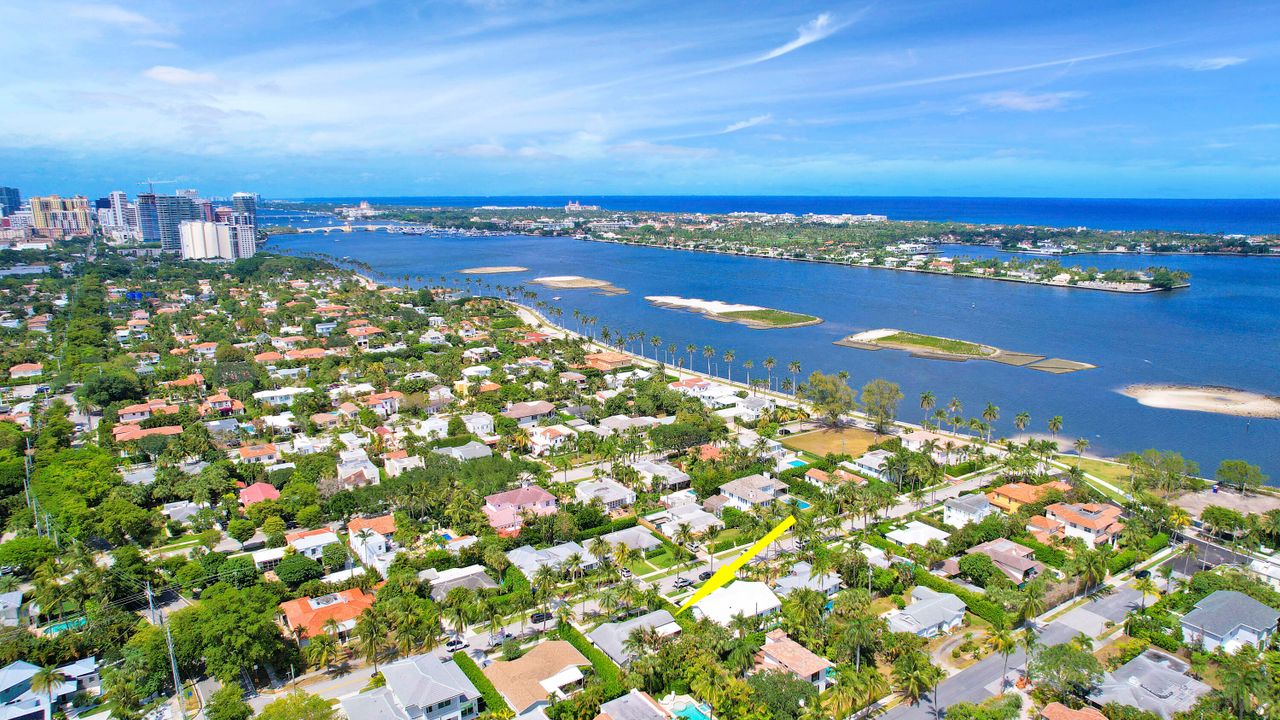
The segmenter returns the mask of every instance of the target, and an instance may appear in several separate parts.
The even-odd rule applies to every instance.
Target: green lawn
[[[989,355],[990,351],[982,345],[965,341],[907,332],[899,332],[892,335],[879,339],[877,343],[899,345],[940,351],[960,355],[966,355],[978,357]]]
[[[1080,458],[1073,456],[1061,455],[1057,458],[1062,462],[1071,465],[1079,464],[1082,470],[1121,488],[1125,488],[1129,484],[1130,471],[1126,465],[1088,458]]]
[[[813,322],[818,319],[814,316],[766,308],[764,309],[725,312],[719,314],[725,317],[734,319],[749,320],[777,327]]]

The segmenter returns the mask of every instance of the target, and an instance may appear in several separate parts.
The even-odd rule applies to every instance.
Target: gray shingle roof
[[[1112,673],[1106,673],[1101,683],[1089,696],[1089,701],[1099,706],[1112,702],[1131,706],[1155,713],[1166,720],[1170,720],[1175,713],[1190,710],[1195,704],[1199,697],[1211,691],[1209,686],[1186,675],[1180,662],[1159,654],[1149,652],[1138,656]]]
[[[1219,590],[1207,596],[1198,602],[1193,610],[1182,617],[1182,624],[1201,631],[1216,638],[1225,638],[1233,632],[1243,626],[1262,632],[1274,630],[1280,618],[1280,612],[1238,591]]]
[[[588,635],[591,641],[619,665],[624,665],[631,660],[632,654],[626,648],[626,643],[631,634],[638,628],[655,628],[674,623],[674,617],[666,610],[658,610],[623,622],[603,624]]]

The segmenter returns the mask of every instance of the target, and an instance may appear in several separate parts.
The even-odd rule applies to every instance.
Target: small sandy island
[[[617,287],[605,280],[596,279],[573,275],[565,275],[563,276],[551,276],[536,278],[531,282],[548,287],[559,289],[594,289],[603,294],[617,295],[627,293],[625,289]]]
[[[646,296],[645,299],[656,306],[687,311],[706,315],[711,318],[723,322],[734,322],[745,325],[753,329],[771,329],[792,328],[820,324],[823,320],[815,316],[773,309],[752,305],[674,296]]]
[[[1131,385],[1117,392],[1135,399],[1140,403],[1150,407],[1258,418],[1280,418],[1280,397],[1225,387],[1173,385]]]
[[[521,266],[483,266],[481,267],[466,268],[459,271],[462,274],[495,274],[506,273],[523,272],[529,269]]]
[[[922,334],[889,328],[882,328],[857,333],[835,341],[835,345],[865,350],[876,350],[889,349],[907,352],[914,357],[960,362],[971,360],[986,360],[1008,365],[1021,367],[1052,374],[1062,374],[1095,368],[1092,364],[1058,358],[1048,358],[1042,355],[1009,351],[988,345],[950,338]]]

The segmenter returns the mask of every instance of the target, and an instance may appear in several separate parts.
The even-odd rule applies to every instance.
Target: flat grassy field
[[[899,332],[880,339],[878,343],[922,348],[959,355],[982,357],[991,354],[989,349],[979,344],[958,340],[907,332]]]
[[[838,430],[818,430],[782,438],[783,445],[793,450],[805,451],[821,457],[831,453],[843,453],[856,457],[866,452],[870,446],[887,438],[887,436],[878,435],[873,432],[856,428],[842,428]]]
[[[1127,487],[1130,475],[1130,471],[1125,465],[1088,458],[1080,458],[1073,455],[1059,455],[1058,459],[1062,462],[1071,465],[1079,464],[1083,471],[1106,481],[1123,489]]]
[[[735,319],[755,321],[772,326],[785,326],[813,322],[818,319],[814,316],[772,309],[761,309],[755,310],[738,311],[719,313],[725,317]]]

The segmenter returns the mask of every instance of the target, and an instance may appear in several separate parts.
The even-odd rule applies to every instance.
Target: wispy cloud
[[[1002,91],[984,94],[978,98],[979,103],[987,108],[1024,112],[1034,112],[1058,109],[1064,106],[1068,100],[1082,97],[1085,93],[1073,91],[1038,93],[1029,93],[1017,91]]]
[[[848,23],[837,23],[831,13],[824,12],[798,28],[796,38],[789,42],[774,48],[744,64],[753,64],[770,60],[780,57],[811,44],[825,39],[845,27]]]
[[[150,68],[143,73],[145,77],[168,85],[183,86],[209,85],[219,82],[216,74],[208,72],[200,72],[172,66],[157,65]]]
[[[735,122],[725,127],[719,134],[728,134],[771,122],[772,118],[772,114],[762,114],[741,121]]]
[[[67,13],[73,18],[84,21],[120,27],[143,33],[161,33],[169,31],[164,25],[147,16],[114,4],[86,3],[76,3],[67,7]]]
[[[139,39],[129,43],[134,46],[168,50],[178,50],[180,46],[176,43],[169,41],[154,39]]]
[[[1242,64],[1247,62],[1247,58],[1235,56],[1222,56],[1183,61],[1182,66],[1188,69],[1196,71],[1215,71]]]

